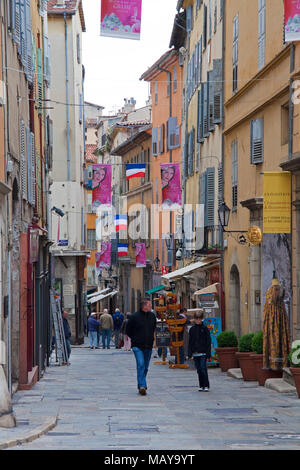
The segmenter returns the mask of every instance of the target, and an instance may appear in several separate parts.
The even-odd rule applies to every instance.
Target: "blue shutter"
[[[223,103],[223,64],[222,59],[217,59],[213,61],[214,67],[214,110],[213,123],[218,124],[222,122],[223,110],[222,111]]]
[[[204,137],[208,137],[209,135],[209,114],[208,112],[209,104],[208,97],[209,99],[208,92],[209,89],[207,81],[203,85],[203,135]]]
[[[32,183],[31,185],[32,177],[32,152],[31,145],[32,145],[30,129],[26,127],[26,150],[27,170],[27,189],[28,201],[31,205],[32,197]]]
[[[207,223],[207,226],[214,226],[215,219],[214,215],[215,209],[215,168],[213,167],[211,168],[207,168],[206,172],[207,174],[207,178],[206,176],[207,182],[206,187],[207,191],[206,204],[206,211],[207,215],[206,219]]]
[[[24,121],[20,119],[20,146],[21,174],[21,178],[22,198],[26,199],[27,192],[26,189],[26,164],[25,143],[26,137]]]
[[[25,4],[25,0],[19,0],[19,12],[20,32],[20,41],[18,49],[18,52],[20,55],[22,65],[25,67],[26,63],[26,23]]]
[[[169,150],[173,149],[177,147],[176,142],[177,144],[176,134],[177,136],[177,117],[170,117],[168,120],[168,148]]]
[[[203,128],[203,87],[202,85],[200,89],[198,92],[198,104],[197,123],[197,142],[201,143],[204,141]]]
[[[206,49],[207,45],[207,7],[208,6],[204,5],[203,16],[203,49]]]
[[[33,71],[32,66],[33,68],[32,59],[32,34],[31,19],[30,0],[26,0],[25,8],[26,12],[25,11],[26,17],[26,28],[25,35],[26,33],[25,50],[26,48],[25,55],[25,69],[28,82],[32,83],[33,79]]]
[[[208,72],[208,121],[209,131],[213,131],[214,129],[214,75],[213,71],[209,71],[211,72]]]
[[[158,154],[158,129],[156,128],[152,128],[152,152],[153,156],[157,156]]]
[[[20,1],[22,0],[12,0],[12,23],[13,37],[13,41],[19,45],[20,43],[21,28],[20,19]]]
[[[204,206],[204,226],[207,226],[207,221],[206,202],[206,180],[207,176],[206,172],[205,172],[200,175],[200,204],[203,204]]]
[[[192,7],[191,5],[187,7],[186,12],[186,26],[187,32],[190,32],[192,29]]]
[[[251,152],[251,164],[258,164],[264,162],[264,117],[259,119],[253,120],[251,122],[250,130]]]
[[[34,133],[30,132],[31,146],[31,203],[34,207],[36,203],[36,166],[35,145],[35,140]],[[41,164],[40,166],[40,173],[39,178],[41,178],[42,166]],[[38,182],[41,183],[41,181]]]

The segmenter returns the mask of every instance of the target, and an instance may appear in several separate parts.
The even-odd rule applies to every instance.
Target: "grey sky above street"
[[[142,0],[142,16],[141,37],[139,41],[134,40],[100,37],[100,22],[101,0],[83,0],[83,4],[86,26],[86,31],[83,35],[83,63],[86,69],[85,88],[85,100],[105,107],[104,113],[108,114],[121,108],[124,103],[124,98],[135,97],[138,107],[144,106],[148,96],[148,83],[139,80],[140,76],[165,52],[169,49],[169,44],[176,10],[177,0]]]

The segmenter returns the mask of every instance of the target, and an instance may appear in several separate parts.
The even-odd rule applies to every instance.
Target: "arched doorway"
[[[240,315],[241,311],[240,306],[240,277],[238,269],[236,265],[233,265],[230,271],[229,296],[229,329],[234,331],[239,338],[241,334],[241,320]]]

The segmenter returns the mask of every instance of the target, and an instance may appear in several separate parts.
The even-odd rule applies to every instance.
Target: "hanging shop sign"
[[[253,226],[249,228],[247,234],[247,238],[251,245],[256,246],[260,244],[261,244],[263,236],[260,228],[256,226]]]
[[[168,325],[164,322],[157,322],[156,329],[156,346],[159,347],[166,347],[170,346],[170,333]]]
[[[93,210],[97,210],[98,207],[111,207],[111,179],[112,173],[110,164],[94,164],[93,167],[92,193],[92,204]]]
[[[141,26],[142,0],[102,0],[101,5],[101,23],[100,36],[128,39],[140,40]]]
[[[285,42],[298,41],[300,40],[300,0],[284,0],[284,14],[285,20],[284,18],[285,34]]]
[[[290,172],[264,172],[264,190],[263,213],[263,233],[291,233],[291,176]]]
[[[180,179],[180,172],[179,163],[172,163],[170,164],[161,164],[161,177],[162,199],[162,209],[171,210],[176,210],[181,208],[182,206],[181,186]]]

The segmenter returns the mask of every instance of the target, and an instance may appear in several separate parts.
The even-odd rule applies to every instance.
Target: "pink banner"
[[[181,190],[180,177],[180,170],[179,163],[170,163],[168,164],[161,164],[161,173],[162,195],[162,208],[169,210],[175,210],[181,208],[182,204]]]
[[[102,242],[101,245],[101,251],[96,253],[96,268],[98,269],[102,269],[109,268],[111,264],[111,243],[106,242]]]
[[[101,24],[100,35],[103,36],[128,39],[133,39],[140,40],[142,4],[142,0],[102,0],[101,9]]]
[[[135,244],[136,250],[136,268],[143,267],[141,268],[146,267],[146,250],[145,243],[137,243]]]
[[[300,41],[300,0],[285,0],[284,4],[285,12],[285,42],[296,41]]]
[[[111,207],[111,165],[99,164],[94,164],[93,167],[92,193],[92,207],[96,210],[100,206]]]

